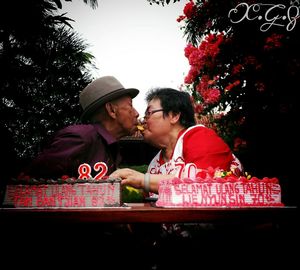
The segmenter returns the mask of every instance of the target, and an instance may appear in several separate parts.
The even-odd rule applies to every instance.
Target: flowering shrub
[[[283,85],[287,83],[285,76],[289,76],[299,66],[292,57],[287,55],[288,50],[293,49],[297,52],[295,41],[296,31],[287,31],[288,28],[280,27],[276,24],[270,25],[267,31],[263,21],[264,15],[268,10],[269,6],[260,4],[255,5],[255,1],[249,0],[243,2],[239,1],[209,0],[191,0],[185,6],[183,12],[177,19],[187,39],[187,45],[184,52],[190,66],[181,89],[190,93],[196,112],[197,121],[216,130],[232,148],[236,153],[246,150],[248,146],[248,140],[253,140],[253,131],[249,131],[260,117],[270,117],[270,111],[280,115],[278,108],[286,108],[291,99],[279,100],[283,93]],[[244,19],[235,24],[230,16],[237,16],[239,12],[244,12]],[[247,16],[257,17],[261,14],[262,20],[247,20]],[[245,8],[248,8],[248,14],[246,14]],[[287,5],[285,11],[289,10]]]

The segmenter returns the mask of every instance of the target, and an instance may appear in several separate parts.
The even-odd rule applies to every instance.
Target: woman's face
[[[164,116],[163,108],[162,107],[159,99],[152,99],[148,104],[147,108],[145,112],[144,125],[145,129],[143,133],[143,134],[145,141],[155,146],[161,148],[167,143],[165,142],[168,138],[168,134],[169,134],[171,129],[171,125],[169,120],[169,116]]]

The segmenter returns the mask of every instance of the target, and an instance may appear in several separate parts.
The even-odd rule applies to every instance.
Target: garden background
[[[178,15],[178,22],[185,36],[187,45],[184,52],[190,65],[190,69],[180,90],[190,92],[194,103],[198,121],[216,130],[227,142],[242,162],[248,174],[260,177],[277,177],[281,184],[284,204],[290,205],[298,205],[296,191],[298,186],[297,157],[299,145],[296,128],[299,121],[297,117],[299,82],[299,5],[299,1],[266,1],[260,4],[255,1],[196,0],[187,2],[182,13]],[[70,19],[58,13],[64,2],[59,0],[27,1],[3,1],[0,13],[0,61],[1,75],[0,79],[1,99],[0,103],[2,144],[1,185],[10,177],[15,177],[30,160],[40,151],[48,137],[61,127],[76,122],[81,112],[78,102],[78,94],[84,86],[92,80],[93,56],[86,51],[88,44],[71,28]],[[123,166],[140,166],[143,171],[150,156],[144,155],[146,160],[124,162]],[[139,150],[139,156],[149,150],[141,141],[132,153]],[[155,1],[147,0],[149,4],[172,5],[174,1],[165,0]],[[97,1],[83,0],[87,4],[96,9]],[[121,143],[126,154],[130,142],[125,140]]]

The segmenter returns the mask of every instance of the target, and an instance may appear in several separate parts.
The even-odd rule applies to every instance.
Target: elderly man
[[[139,114],[132,104],[132,99],[138,95],[139,90],[132,88],[125,88],[114,76],[106,76],[97,79],[88,85],[83,90],[80,94],[79,100],[83,110],[81,117],[82,124],[72,125],[64,128],[55,134],[45,149],[33,160],[25,174],[32,177],[57,178],[67,174],[70,177],[78,177],[78,168],[80,164],[86,163],[92,167],[91,176],[95,176],[98,172],[93,170],[93,166],[98,162],[102,162],[106,163],[108,169],[107,174],[113,172],[118,166],[121,160],[118,145],[118,140],[123,137],[134,134],[137,130],[138,118]]]

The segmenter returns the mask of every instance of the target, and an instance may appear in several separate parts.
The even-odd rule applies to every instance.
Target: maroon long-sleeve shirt
[[[92,169],[96,162],[105,162],[108,168],[107,175],[114,171],[118,166],[121,160],[119,149],[118,142],[108,131],[98,124],[87,124],[83,125],[75,125],[69,126],[57,132],[46,147],[33,161],[25,173],[32,177],[41,178],[58,178],[64,175],[67,175],[71,177],[78,177],[78,168],[80,164],[85,163],[89,164]],[[92,170],[91,176],[94,176],[98,173]]]

